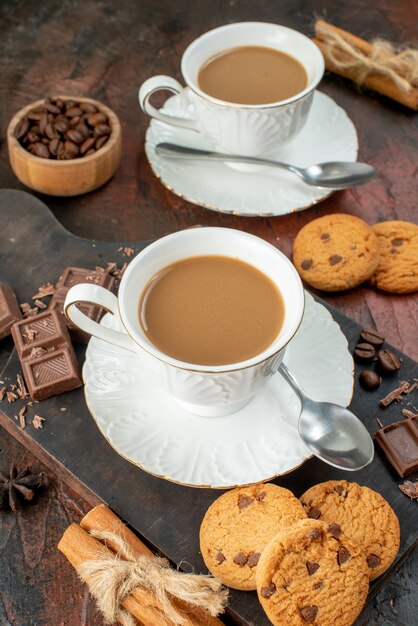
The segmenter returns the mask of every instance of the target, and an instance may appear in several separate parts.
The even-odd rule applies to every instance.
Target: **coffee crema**
[[[208,59],[199,70],[197,81],[199,88],[210,96],[228,102],[246,105],[260,105],[276,103],[292,97],[304,90],[308,84],[307,73],[301,63],[293,57],[285,53],[272,48],[257,46],[244,46],[226,50]]]
[[[270,278],[253,266],[240,260],[225,256],[209,255],[187,258],[164,268],[148,283],[141,296],[139,306],[139,319],[141,327],[152,344],[165,354],[178,360],[197,365],[223,365],[241,362],[256,356],[264,351],[277,337],[284,321],[285,307],[281,294]]]

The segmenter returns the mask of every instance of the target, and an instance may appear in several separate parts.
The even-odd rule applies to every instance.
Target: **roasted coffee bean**
[[[110,133],[110,127],[106,124],[99,124],[94,127],[94,129],[93,133],[96,138],[105,135],[109,135]]]
[[[16,136],[19,140],[20,139],[28,132],[30,124],[29,120],[27,118],[23,118],[18,124],[16,128]]]
[[[96,140],[95,141],[94,137],[89,137],[81,144],[80,149],[80,154],[85,155],[87,151],[91,149],[94,145]]]
[[[50,155],[48,148],[42,143],[40,142],[35,142],[30,145],[30,150],[34,155],[39,157],[48,159]]]
[[[373,390],[377,389],[380,385],[382,379],[376,372],[372,370],[364,370],[360,372],[359,381],[362,387],[366,390]]]
[[[101,112],[97,112],[97,113],[90,114],[87,118],[87,123],[91,126],[95,127],[99,124],[107,124],[108,120],[107,116]]]
[[[55,129],[59,132],[61,133],[65,133],[70,128],[69,123],[65,118],[61,118],[61,115],[59,120],[58,117],[54,124]]]
[[[370,328],[363,328],[360,333],[360,337],[363,341],[373,345],[374,346],[379,346],[383,344],[385,340],[385,338],[378,330]]]
[[[83,113],[83,112],[79,106],[75,105],[71,107],[66,109],[66,116],[71,118],[76,117],[81,117]]]
[[[384,350],[379,350],[377,356],[377,365],[378,369],[382,374],[386,375],[390,375],[396,373],[400,369],[401,363],[399,358],[395,354],[385,348]]]
[[[87,102],[83,102],[79,105],[83,112],[88,114],[97,113],[98,111],[97,107],[91,103]]]
[[[95,143],[95,146],[96,150],[99,150],[107,141],[109,137],[109,135],[104,135],[99,137],[98,137]]]
[[[78,145],[82,143],[84,139],[83,135],[76,130],[75,129],[71,129],[69,130],[68,130],[66,135],[69,140],[74,143]]]
[[[360,343],[356,345],[354,351],[354,355],[358,361],[371,361],[374,359],[376,352],[374,346],[368,343]]]
[[[90,103],[80,103],[74,100],[64,101],[60,99],[48,98],[43,105],[32,111],[16,125],[15,135],[21,145],[35,155],[53,159],[64,160],[87,156],[93,154],[107,142],[111,134],[108,117],[94,105]],[[32,144],[38,144],[34,148]]]

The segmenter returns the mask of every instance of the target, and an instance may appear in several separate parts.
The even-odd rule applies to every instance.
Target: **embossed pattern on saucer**
[[[311,455],[299,436],[297,426],[300,403],[296,396],[280,375],[274,376],[263,391],[238,412],[227,417],[207,418],[193,416],[180,407],[158,384],[152,362],[147,355],[136,356],[93,337],[88,346],[83,374],[87,404],[100,430],[117,453],[148,472],[168,480],[191,486],[224,488],[267,480],[297,468]],[[353,364],[344,335],[326,308],[316,302],[306,293],[306,304],[303,322],[288,347],[284,360],[313,399],[335,402],[345,406],[350,402],[353,388]],[[114,329],[118,322],[108,313],[100,322]]]
[[[247,216],[276,216],[283,215],[312,206],[330,195],[332,190],[308,185],[291,173],[266,167],[262,168],[252,167],[251,171],[236,169],[225,163],[198,161],[180,161],[161,158],[155,152],[155,145],[161,142],[168,142],[206,150],[216,150],[214,143],[198,133],[152,120],[146,134],[145,151],[154,173],[168,189],[177,195],[193,203],[215,211]],[[301,167],[328,161],[357,161],[358,141],[355,127],[343,109],[330,97],[317,91],[314,97],[311,111],[306,126],[279,159]],[[193,107],[185,103],[181,94],[166,101],[164,111],[175,116],[193,117]],[[263,155],[274,160],[274,154]]]

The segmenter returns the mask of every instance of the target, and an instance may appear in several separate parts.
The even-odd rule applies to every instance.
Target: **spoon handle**
[[[279,368],[279,372],[282,376],[296,393],[301,400],[305,399],[307,396],[305,392],[299,383],[284,363],[282,362]]]
[[[191,148],[165,142],[163,142],[156,145],[156,153],[160,156],[171,158],[184,159],[190,159],[194,157],[201,159],[222,161],[223,162],[227,161],[232,162],[274,166],[286,170],[291,171],[300,176],[299,169],[291,165],[275,161],[260,158],[241,155],[224,154],[215,152]]]

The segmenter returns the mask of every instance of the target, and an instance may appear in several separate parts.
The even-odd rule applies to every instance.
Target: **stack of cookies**
[[[279,626],[303,626],[310,623],[319,626],[350,626],[359,614],[366,600],[370,581],[384,572],[394,560],[400,546],[400,532],[398,519],[389,504],[377,493],[370,489],[343,480],[321,483],[308,490],[299,500],[288,490],[272,484],[261,484],[232,490],[219,497],[209,508],[202,522],[200,533],[201,552],[209,571],[226,585],[239,590],[257,590],[259,599],[272,624]]]
[[[293,251],[293,262],[303,280],[314,288],[325,291],[341,291],[355,287],[366,281],[381,290],[392,293],[411,293],[418,290],[418,226],[412,223],[401,221],[386,221],[370,226],[362,220],[354,216],[345,214],[332,214],[314,220],[303,227],[296,236]]]

